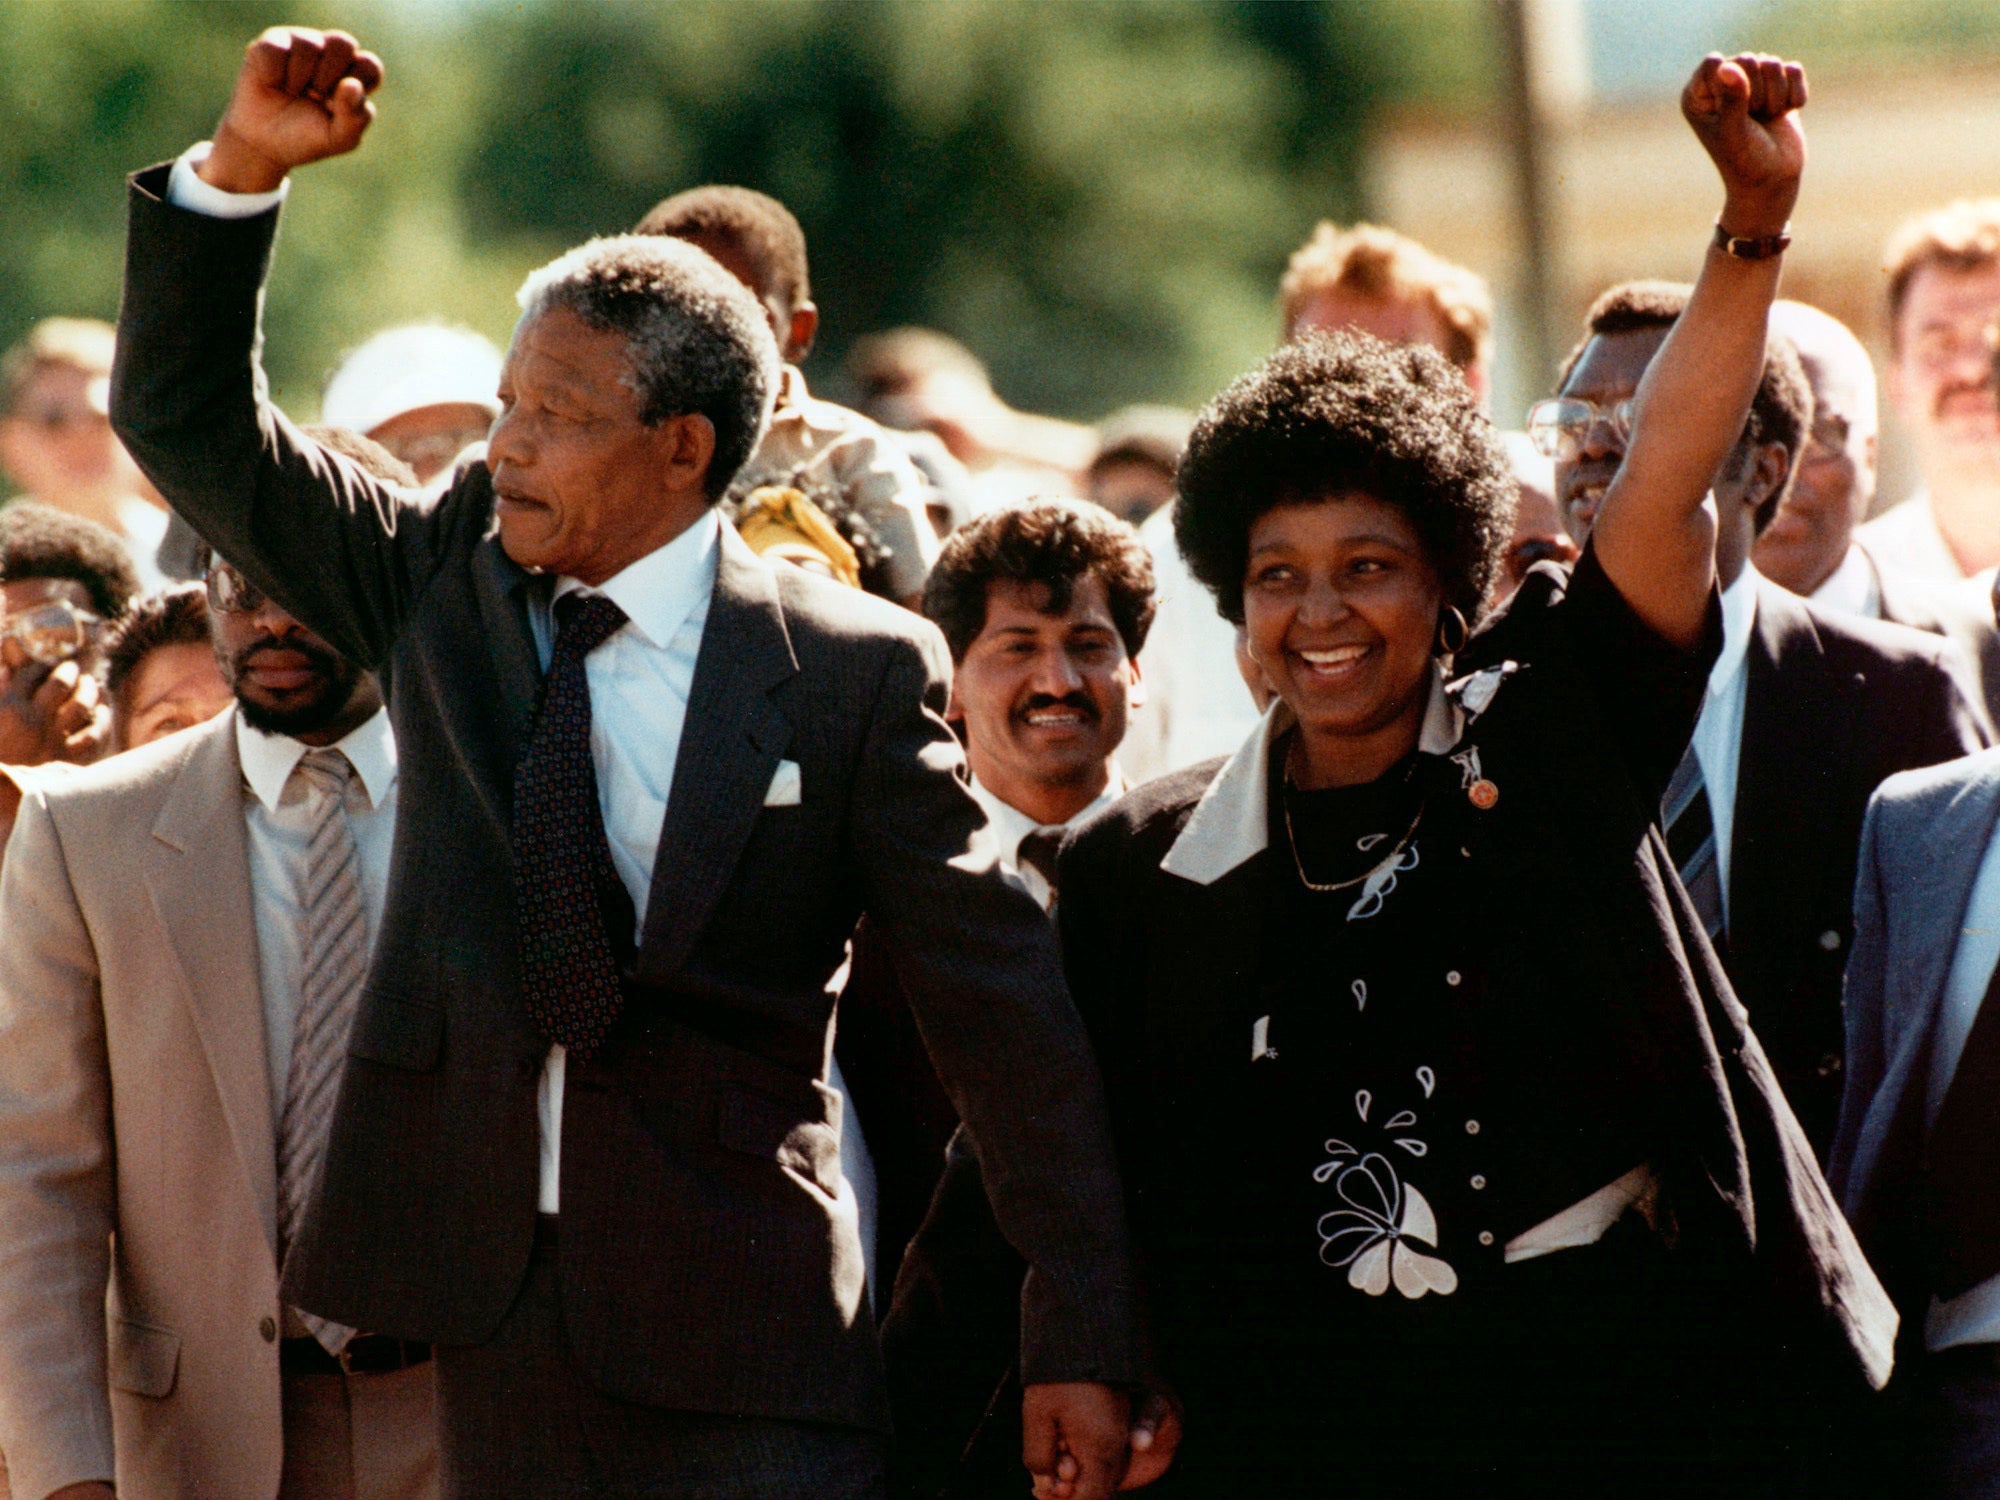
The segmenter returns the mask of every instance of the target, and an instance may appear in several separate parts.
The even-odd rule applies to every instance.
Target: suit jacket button
[[[1840,1072],[1842,1065],[1842,1058],[1837,1055],[1829,1054],[1822,1057],[1817,1066],[1817,1075],[1822,1078],[1828,1078]]]
[[[1820,947],[1825,951],[1830,953],[1838,950],[1842,944],[1841,934],[1835,930],[1828,930],[1820,934],[1818,941]]]
[[[277,1324],[274,1318],[267,1316],[259,1322],[259,1334],[266,1343],[275,1342],[277,1335]]]

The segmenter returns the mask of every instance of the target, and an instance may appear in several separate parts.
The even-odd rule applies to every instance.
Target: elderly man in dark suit
[[[1813,396],[1812,423],[1791,484],[1772,521],[1757,538],[1751,560],[1765,578],[1830,612],[1906,625],[1953,640],[1976,671],[1989,716],[2000,706],[2000,637],[1990,608],[1971,585],[1927,578],[1879,558],[1857,537],[1856,527],[1872,508],[1877,494],[1878,403],[1875,375],[1868,351],[1845,325],[1814,306],[1782,299],[1772,307],[1771,327],[1795,345]]]
[[[886,1410],[851,1196],[839,1170],[839,1097],[824,1084],[831,1020],[825,985],[864,910],[894,951],[937,1067],[980,1150],[999,1220],[1024,1257],[1025,1457],[1048,1493],[1103,1497],[1123,1473],[1134,1350],[1125,1232],[1099,1082],[1040,910],[1003,875],[943,718],[949,661],[935,629],[885,603],[752,558],[711,506],[758,440],[778,374],[777,349],[753,298],[694,246],[650,237],[592,242],[528,278],[488,450],[433,500],[384,484],[304,436],[267,401],[257,355],[260,294],[288,169],[356,146],[382,67],[344,34],[278,28],[254,42],[213,144],[135,178],[114,421],[160,489],[246,577],[357,662],[390,668],[405,800],[384,920],[315,1203],[285,1255],[285,1294],[321,1317],[435,1343],[447,1492],[463,1496],[875,1496]]]
[[[1724,641],[1687,754],[1667,791],[1660,820],[1682,878],[1807,1137],[1824,1160],[1840,1103],[1843,1046],[1841,976],[1853,930],[1850,898],[1863,814],[1875,786],[1895,772],[1953,759],[1987,743],[1986,717],[1959,649],[1936,635],[1821,610],[1760,577],[1750,551],[1787,492],[1813,417],[1810,389],[1790,343],[1774,338],[1745,430],[1712,485],[1719,512],[1716,570],[1722,593]],[[1626,451],[1632,394],[1686,305],[1686,287],[1637,282],[1610,290],[1591,309],[1586,336],[1565,372],[1560,396],[1531,412],[1531,430],[1557,460],[1558,498],[1573,534],[1581,542]]]

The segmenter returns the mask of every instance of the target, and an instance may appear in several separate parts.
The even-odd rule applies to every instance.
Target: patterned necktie
[[[1673,775],[1662,803],[1662,823],[1668,848],[1685,888],[1711,942],[1720,946],[1724,940],[1725,917],[1717,843],[1711,808],[1699,760],[1690,745]]]
[[[346,791],[354,772],[346,756],[336,748],[308,751],[294,772],[308,784],[313,798],[311,838],[301,882],[303,915],[301,999],[295,1022],[278,1143],[279,1226],[286,1247],[297,1237],[321,1169],[338,1088],[367,962],[367,930],[361,890],[358,851],[344,811]],[[330,1353],[339,1353],[355,1331],[300,1312],[303,1323]]]
[[[624,1003],[614,941],[630,944],[634,922],[630,898],[616,872],[604,828],[591,749],[591,708],[584,658],[626,622],[626,614],[607,597],[570,594],[555,604],[558,629],[541,705],[515,779],[512,835],[523,991],[530,1014],[546,1038],[588,1058],[609,1030]]]
[[[1060,826],[1052,828],[1038,828],[1024,836],[1017,847],[1016,866],[1033,869],[1042,876],[1053,896],[1057,889],[1057,856],[1065,830]]]

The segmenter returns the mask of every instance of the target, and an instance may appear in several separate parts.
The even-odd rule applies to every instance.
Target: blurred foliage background
[[[811,373],[836,392],[839,354],[860,332],[922,322],[958,335],[990,362],[1001,393],[1020,406],[1090,419],[1132,399],[1197,402],[1270,347],[1273,289],[1285,257],[1319,218],[1356,216],[1371,123],[1391,112],[1475,116],[1498,108],[1499,58],[1490,0],[399,0],[315,0],[0,0],[0,345],[49,312],[114,315],[122,254],[122,175],[209,133],[249,36],[281,19],[348,27],[387,60],[378,122],[361,153],[301,175],[270,293],[268,362],[281,402],[305,417],[338,355],[384,323],[423,317],[466,323],[504,342],[522,273],[585,235],[623,230],[664,194],[701,181],[739,181],[787,200],[806,226],[825,331]],[[1890,47],[2000,51],[2000,8],[1973,0],[1689,0],[1669,11],[1646,0],[1588,0],[1594,69],[1608,86],[1646,93],[1659,57],[1670,89],[1702,46],[1674,26],[1732,45],[1754,33],[1824,62]]]

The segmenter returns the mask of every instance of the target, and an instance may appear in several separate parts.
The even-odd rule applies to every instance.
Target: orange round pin
[[[1481,810],[1489,810],[1494,807],[1499,799],[1499,791],[1495,783],[1482,777],[1468,788],[1468,798],[1475,807]]]

